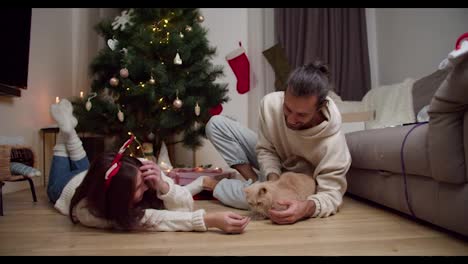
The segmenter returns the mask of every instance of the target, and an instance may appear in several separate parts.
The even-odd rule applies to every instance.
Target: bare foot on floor
[[[213,191],[218,183],[220,182],[210,177],[204,177],[203,180],[203,188],[204,190]]]

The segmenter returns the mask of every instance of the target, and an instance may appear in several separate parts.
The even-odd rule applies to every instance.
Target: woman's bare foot
[[[203,179],[203,188],[204,190],[213,191],[218,183],[219,183],[219,181],[214,179],[214,178],[209,177],[205,176]]]

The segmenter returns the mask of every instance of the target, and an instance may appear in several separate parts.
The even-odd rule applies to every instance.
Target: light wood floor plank
[[[0,255],[218,255],[246,256],[251,255],[315,255],[338,256],[355,255],[468,255],[468,240],[427,224],[423,224],[369,203],[346,196],[344,205],[337,215],[322,219],[311,219],[287,226],[274,225],[268,220],[253,220],[242,235],[227,235],[215,230],[207,232],[165,232],[125,233],[94,229],[72,224],[67,217],[59,214],[47,200],[44,189],[37,189],[39,202],[34,205],[28,191],[4,195],[4,216],[0,216]],[[212,211],[232,210],[244,215],[249,212],[224,207],[216,201],[196,201],[196,207]]]

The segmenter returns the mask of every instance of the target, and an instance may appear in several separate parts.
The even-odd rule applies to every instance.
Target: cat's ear
[[[258,196],[262,196],[266,194],[267,190],[265,187],[261,187],[263,188],[260,188],[258,194],[260,195]]]

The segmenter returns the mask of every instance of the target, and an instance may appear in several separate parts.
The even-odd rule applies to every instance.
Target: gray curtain
[[[365,8],[275,8],[275,23],[278,42],[283,47],[289,62],[292,68],[311,62],[316,59],[321,60],[329,65],[330,73],[335,92],[341,96],[343,100],[359,101],[370,88],[370,71],[365,14]]]

